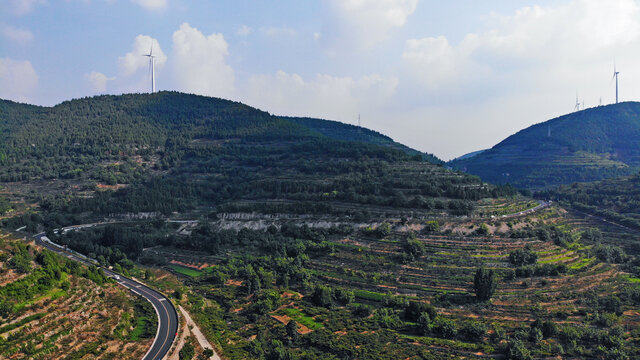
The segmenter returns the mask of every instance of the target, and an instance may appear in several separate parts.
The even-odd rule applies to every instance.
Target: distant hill
[[[481,177],[486,181],[494,183],[506,183],[525,188],[542,188],[575,182],[592,181],[635,173],[640,165],[640,104],[633,101],[619,104],[597,107],[573,113],[529,127],[509,137],[490,149],[470,158],[457,159],[450,162],[450,166]]]
[[[424,160],[438,164],[443,162],[432,154],[421,152],[396,142],[389,137],[378,132],[361,127],[348,124],[336,121],[302,117],[283,117],[283,118],[318,132],[332,139],[348,141],[354,141],[373,144],[380,145],[403,151],[412,156],[418,155]]]
[[[479,150],[477,151],[471,152],[454,159],[453,161],[468,159],[469,159],[482,153],[486,151],[487,150]]]

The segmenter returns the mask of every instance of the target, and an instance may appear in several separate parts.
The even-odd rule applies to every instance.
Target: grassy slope
[[[487,151],[468,159],[455,160],[449,164],[454,167],[482,177],[486,181],[501,183],[507,182],[521,187],[538,188],[580,181],[590,181],[633,173],[640,164],[640,149],[636,146],[640,139],[640,103],[629,102],[616,105],[603,106],[574,113],[534,125],[511,136]],[[551,136],[547,135],[551,128]]]

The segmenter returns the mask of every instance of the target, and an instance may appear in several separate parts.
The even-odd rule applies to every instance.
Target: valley
[[[143,279],[146,285],[166,295],[176,308],[184,309],[222,359],[418,359],[481,358],[531,359],[548,357],[622,359],[639,357],[640,235],[633,226],[619,227],[585,215],[586,210],[635,221],[635,177],[594,185],[584,184],[553,187],[559,177],[552,176],[544,190],[531,192],[450,169],[432,155],[410,149],[381,134],[357,127],[319,119],[278,117],[236,102],[171,92],[78,99],[48,109],[1,101],[0,124],[7,135],[0,140],[2,190],[0,194],[1,224],[5,232],[44,233],[51,241],[83,254],[124,277]],[[195,331],[180,330],[170,356],[208,358],[214,354],[200,344]],[[53,230],[80,224],[99,224],[62,233]],[[149,348],[150,341],[134,338],[137,349]],[[42,128],[52,135],[47,139],[39,137]],[[464,161],[491,154],[491,149]]]

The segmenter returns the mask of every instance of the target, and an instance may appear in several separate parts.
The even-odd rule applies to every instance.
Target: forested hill
[[[339,140],[363,142],[385,146],[403,151],[412,156],[418,155],[424,159],[433,163],[441,163],[443,162],[432,154],[421,152],[394,141],[393,139],[376,131],[336,121],[312,118],[304,117],[283,117],[283,118],[306,127],[310,129],[318,132],[330,138]]]
[[[19,104],[8,101],[0,101],[0,130],[2,134],[0,141],[0,165],[12,165],[31,157],[68,156],[78,154],[102,157],[115,153],[129,154],[151,152],[157,149],[196,139],[218,140],[239,138],[248,139],[295,139],[319,137],[315,133],[288,121],[271,116],[267,113],[236,102],[172,92],[163,92],[154,94],[133,94],[117,96],[103,96],[67,101],[50,108]]]
[[[453,167],[477,175],[487,181],[497,183],[510,183],[519,187],[534,188],[542,188],[567,183],[596,180],[635,173],[640,165],[640,102],[626,102],[620,104],[597,107],[573,113],[529,127],[509,137],[490,149],[470,158],[455,160],[449,164]]]
[[[321,120],[296,120],[278,117],[236,102],[172,92],[114,96],[101,96],[68,101],[53,107],[39,107],[0,101],[0,183],[4,183],[15,200],[28,199],[55,218],[54,226],[66,224],[54,214],[87,214],[102,215],[148,212],[168,214],[175,212],[245,212],[350,215],[363,214],[362,205],[377,207],[377,212],[418,210],[433,213],[470,214],[474,207],[474,202],[482,198],[514,194],[514,189],[489,186],[476,177],[448,170],[411,152],[386,137],[361,129],[366,136],[360,139],[337,124],[322,125]]]

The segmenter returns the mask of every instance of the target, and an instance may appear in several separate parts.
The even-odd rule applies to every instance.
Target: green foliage
[[[604,179],[636,173],[640,162],[640,149],[636,146],[640,139],[640,103],[628,102],[619,104],[589,109],[560,117],[547,122],[534,125],[509,137],[490,149],[470,158],[451,161],[450,166],[480,176],[483,180],[495,183],[508,183],[525,188],[542,188],[551,186]],[[547,135],[551,129],[551,136]]]
[[[520,249],[515,250],[509,253],[509,261],[512,265],[519,266],[535,264],[537,262],[538,256],[535,252],[531,247],[527,246],[527,247]]]
[[[360,127],[335,121],[307,118],[283,117],[286,119],[298,124],[319,132],[328,137],[339,140],[350,141],[354,141],[382,145],[401,150],[412,156],[416,156],[421,160],[423,159],[436,164],[440,164],[443,162],[431,154],[421,153],[396,142],[386,136],[375,131]]]
[[[506,358],[509,360],[529,360],[533,359],[530,352],[526,347],[522,341],[518,340],[513,340],[508,343],[506,354]]]
[[[432,332],[441,337],[448,339],[453,339],[457,334],[458,330],[457,325],[454,320],[445,318],[438,315],[431,325]]]
[[[404,311],[404,317],[409,321],[413,321],[413,322],[417,321],[425,313],[428,315],[429,319],[434,319],[437,314],[435,308],[431,305],[425,302],[414,301],[410,301],[408,305]]]
[[[405,244],[405,251],[411,260],[414,260],[424,255],[425,255],[426,251],[424,244],[419,240],[415,239],[408,239]]]
[[[592,248],[592,252],[600,261],[609,263],[618,264],[627,261],[628,257],[623,249],[616,246],[599,244]]]
[[[483,268],[479,268],[476,272],[474,279],[474,290],[477,298],[481,301],[486,301],[490,299],[493,295],[497,287],[497,281],[495,273],[492,269],[487,270]]]
[[[31,265],[32,257],[29,250],[28,246],[21,243],[19,243],[14,246],[13,254],[8,263],[9,267],[13,268],[20,273],[29,273],[31,269]]]
[[[318,285],[315,289],[312,296],[313,301],[316,305],[329,308],[333,306],[333,289],[328,286],[322,285]]]
[[[179,352],[179,359],[182,360],[190,360],[194,357],[195,353],[195,348],[191,342],[187,341],[188,342],[185,342],[182,348]]]
[[[130,340],[137,341],[140,339],[147,339],[152,338],[155,336],[157,325],[157,315],[151,303],[141,298],[137,298],[134,304],[134,320],[135,326],[129,335]]]
[[[438,232],[440,229],[440,225],[438,221],[436,220],[432,220],[427,222],[426,221],[425,227],[424,225],[423,231],[429,233]]]

